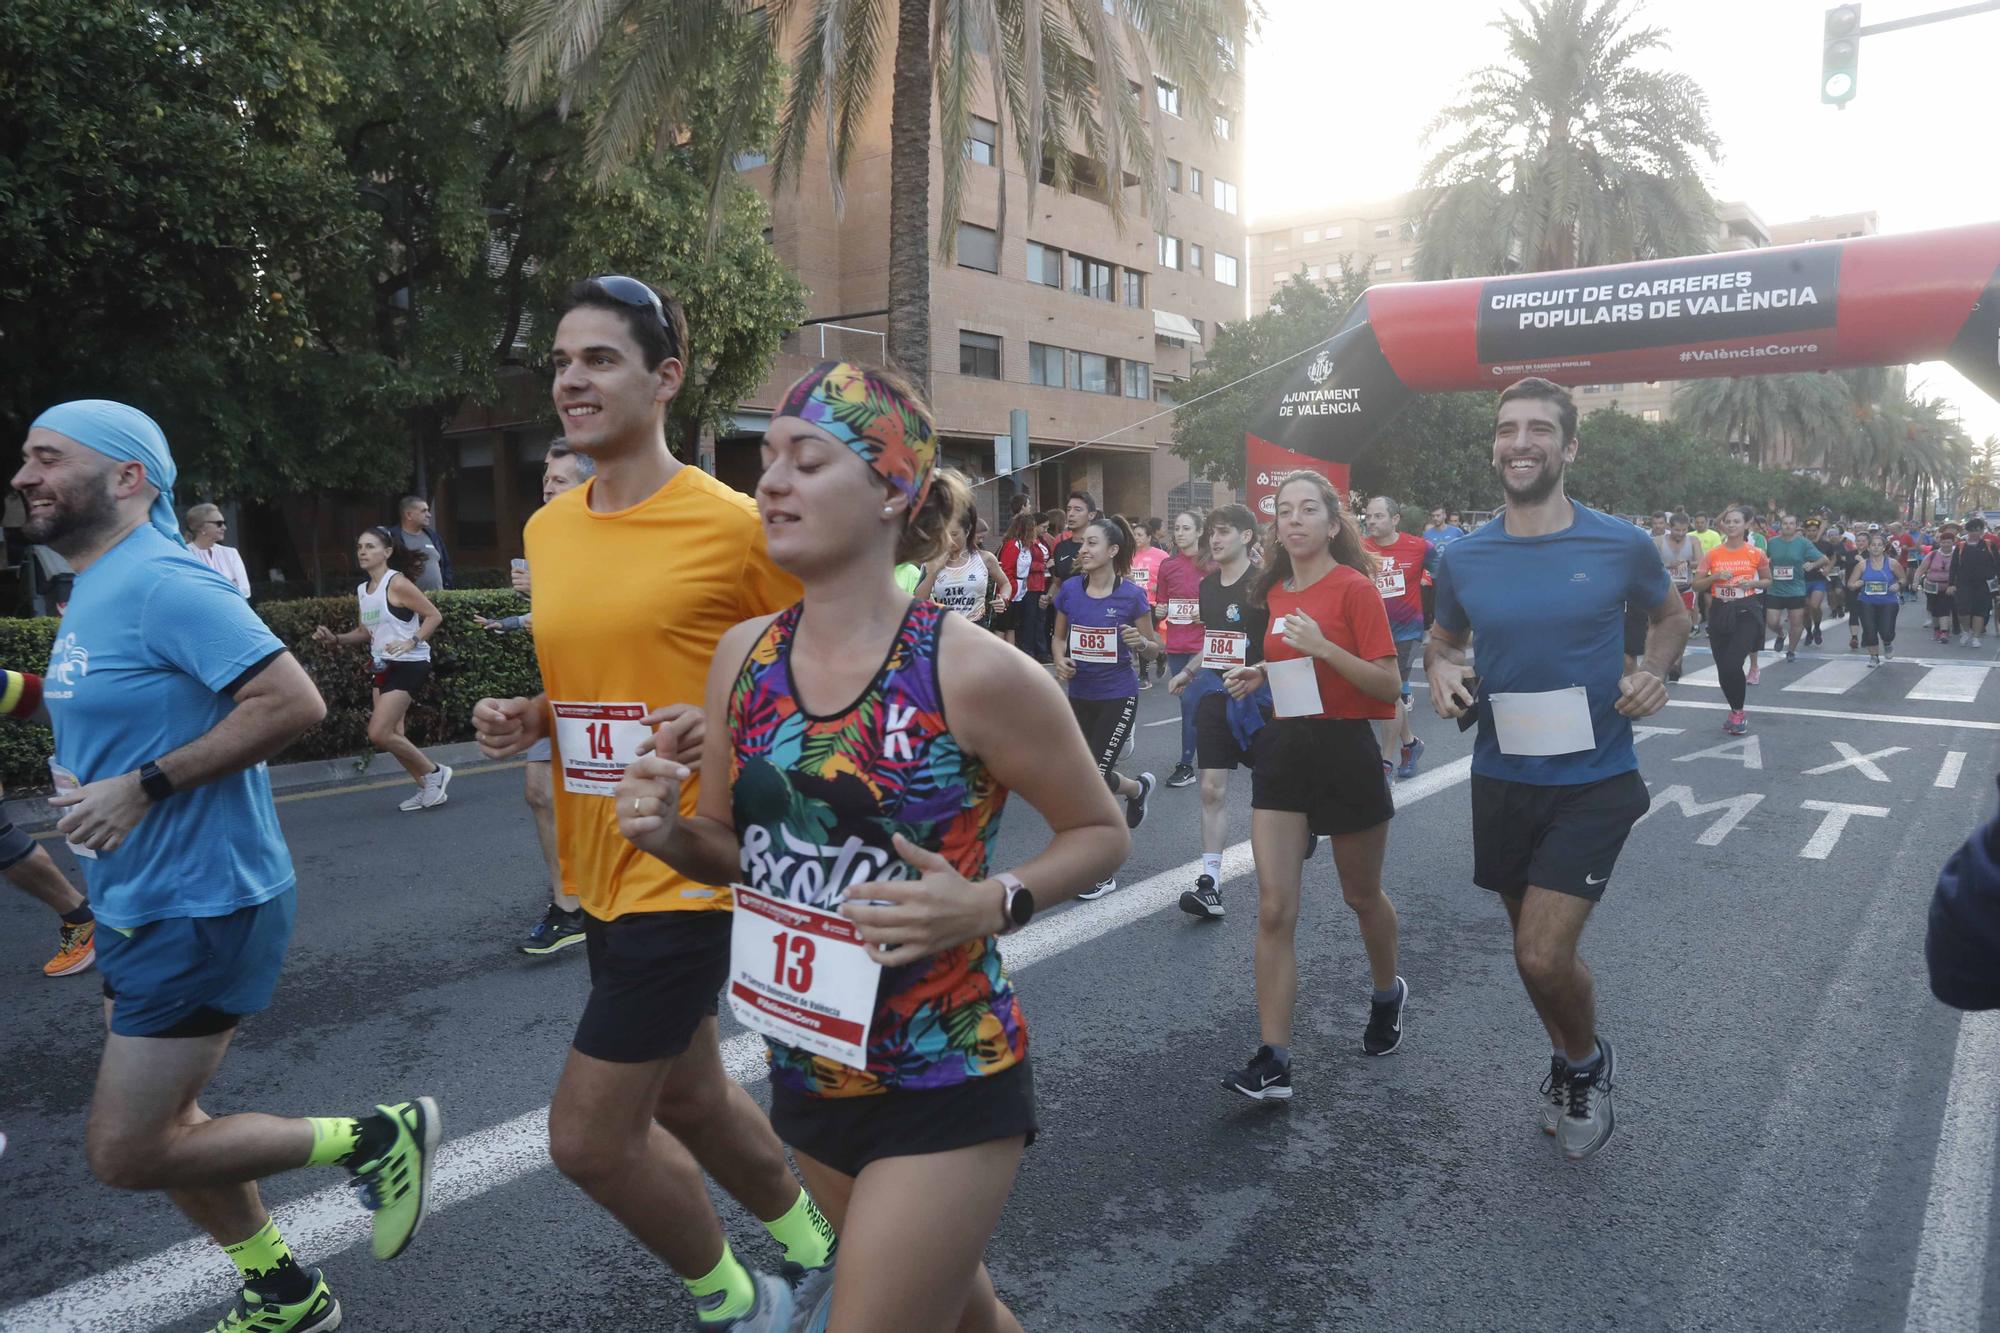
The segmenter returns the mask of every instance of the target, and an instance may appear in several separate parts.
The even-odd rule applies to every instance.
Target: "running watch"
[[[156,762],[148,761],[138,770],[142,789],[150,801],[157,803],[174,794],[175,788],[171,778],[162,771]]]
[[[1035,912],[1035,903],[1031,893],[1012,872],[1001,872],[994,877],[1004,889],[1003,910],[1006,922],[999,934],[1011,934],[1028,924]]]

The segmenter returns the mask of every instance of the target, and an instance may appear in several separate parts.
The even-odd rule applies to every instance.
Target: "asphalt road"
[[[1844,656],[1844,639],[1823,655],[1765,667],[1746,742],[1723,737],[1720,693],[1692,678],[1644,735],[1639,753],[1657,808],[1635,831],[1584,943],[1620,1062],[1617,1137],[1591,1162],[1565,1163],[1535,1121],[1548,1047],[1516,980],[1499,904],[1471,885],[1464,736],[1423,712],[1424,773],[1400,790],[1387,868],[1412,995],[1403,1050],[1382,1061],[1362,1056],[1366,967],[1324,851],[1308,872],[1292,1104],[1253,1105],[1216,1085],[1257,1043],[1250,963],[1255,901],[1247,854],[1233,853],[1225,922],[1197,923],[1172,906],[1199,852],[1196,790],[1162,791],[1114,896],[1048,913],[1010,950],[1030,1020],[1042,1127],[987,1256],[1002,1294],[1031,1330],[1674,1328],[2000,1330],[2000,1246],[1989,1245],[2000,1029],[1944,1010],[1927,995],[1920,952],[1926,902],[1941,859],[1993,806],[2000,694],[1991,655],[1938,647],[1831,688],[1790,689]],[[582,951],[533,961],[511,951],[544,893],[516,768],[462,774],[441,811],[400,814],[401,787],[315,793],[280,805],[302,883],[297,937],[273,1008],[243,1028],[205,1106],[332,1115],[423,1092],[442,1100],[448,1135],[438,1212],[409,1256],[380,1266],[358,1246],[366,1226],[333,1171],[296,1171],[265,1186],[301,1259],[324,1265],[354,1329],[552,1330],[690,1326],[689,1305],[672,1278],[546,1163],[539,1123],[586,987]],[[219,1318],[232,1288],[230,1268],[160,1197],[116,1194],[90,1180],[79,1148],[101,1025],[95,978],[42,979],[54,932],[43,908],[0,893],[0,1131],[0,1330],[197,1328]],[[1135,763],[1165,777],[1178,742],[1173,699],[1143,694]],[[996,863],[1019,861],[1045,833],[1031,810],[1009,807]],[[725,1202],[732,1242],[752,1263],[776,1261],[760,1228]],[[725,1020],[728,1054],[755,1085],[755,1045]],[[1232,785],[1232,841],[1248,837],[1247,774]]]

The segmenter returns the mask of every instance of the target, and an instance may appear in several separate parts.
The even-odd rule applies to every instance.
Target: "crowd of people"
[[[554,336],[552,402],[562,425],[513,577],[529,608],[480,626],[532,635],[544,693],[478,701],[471,720],[488,759],[520,759],[548,876],[548,904],[519,947],[535,955],[581,946],[591,982],[548,1112],[553,1164],[678,1276],[704,1329],[1018,1329],[982,1262],[1038,1120],[1025,1004],[1002,964],[1003,940],[1058,903],[1108,895],[1162,784],[1122,767],[1142,692],[1162,683],[1180,702],[1179,755],[1165,787],[1198,786],[1202,861],[1179,909],[1220,922],[1231,772],[1248,769],[1255,882],[1254,1049],[1220,1086],[1257,1102],[1293,1098],[1301,887],[1323,843],[1360,940],[1355,1010],[1366,1056],[1399,1051],[1411,986],[1400,971],[1398,910],[1383,886],[1396,784],[1419,772],[1413,672],[1436,716],[1474,730],[1470,878],[1501,899],[1523,988],[1551,1043],[1523,1082],[1523,1117],[1579,1161],[1611,1138],[1617,1060],[1578,941],[1647,802],[1631,726],[1665,705],[1699,607],[1739,731],[1749,657],[1775,632],[1790,654],[1850,602],[1868,645],[1893,648],[1896,604],[1914,588],[1949,599],[1973,643],[1990,609],[1990,543],[1869,530],[1857,545],[1820,520],[1656,516],[1648,531],[1570,500],[1562,479],[1578,448],[1576,407],[1564,388],[1530,377],[1499,395],[1491,454],[1505,509],[1475,529],[1438,506],[1419,535],[1386,495],[1359,505],[1310,469],[1280,479],[1266,524],[1235,503],[1146,521],[1104,511],[1081,489],[1048,514],[1017,505],[994,552],[966,478],[939,465],[937,428],[921,391],[893,369],[828,361],[795,382],[772,417],[754,499],[673,458],[664,415],[684,383],[688,329],[679,303],[637,279],[606,274],[571,289]],[[16,478],[37,538],[60,549],[79,574],[46,675],[8,674],[0,712],[53,723],[59,832],[90,865],[88,904],[22,834],[0,832],[0,868],[80,930],[95,918],[109,1029],[84,1144],[95,1176],[116,1188],[164,1191],[241,1271],[241,1297],[218,1330],[311,1333],[342,1317],[323,1273],[294,1257],[258,1196],[260,1178],[300,1166],[343,1167],[372,1217],[376,1257],[403,1254],[427,1217],[442,1109],[419,1095],[344,1116],[209,1115],[198,1103],[241,1021],[267,1006],[289,942],[297,889],[263,764],[324,714],[312,681],[205,556],[181,544],[166,438],[135,408],[96,400],[53,407],[33,424]],[[369,732],[417,784],[405,810],[443,804],[452,773],[408,742],[401,720],[428,670],[436,557],[421,503],[358,537],[357,627],[314,639],[369,647],[377,692]],[[724,1070],[718,1029],[721,996],[771,1052],[768,1113]],[[784,1251],[778,1272],[756,1272],[734,1254],[707,1182],[732,1195]],[[1029,856],[1003,869],[991,857],[1010,795],[1029,803],[1049,829]]]

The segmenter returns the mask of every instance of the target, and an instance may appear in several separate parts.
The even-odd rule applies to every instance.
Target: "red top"
[[[1367,662],[1395,658],[1396,651],[1383,599],[1371,579],[1346,565],[1336,565],[1332,572],[1300,592],[1288,592],[1281,583],[1270,590],[1268,601],[1270,620],[1265,639],[1266,662],[1283,661],[1304,656],[1285,642],[1279,630],[1281,618],[1301,609],[1315,621],[1326,639]],[[1364,694],[1324,659],[1313,662],[1322,706],[1319,718],[1388,720],[1397,717],[1396,705]]]
[[[1039,542],[1028,542],[1030,569],[1025,581],[1017,573],[1022,552],[1021,542],[1009,538],[1003,545],[999,559],[1002,572],[1016,585],[1017,595],[1024,585],[1026,592],[1041,593],[1046,589],[1048,552]]]
[[[1203,628],[1199,612],[1199,590],[1204,574],[1200,565],[1185,555],[1175,553],[1164,560],[1157,572],[1152,598],[1155,609],[1169,612],[1162,623],[1162,634],[1165,651],[1176,654],[1200,653],[1203,642]],[[1184,604],[1179,608],[1188,613],[1183,620],[1173,616],[1174,603]]]

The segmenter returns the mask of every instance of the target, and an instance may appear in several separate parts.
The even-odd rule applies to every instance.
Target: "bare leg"
[[[787,1164],[783,1148],[764,1112],[740,1084],[729,1077],[721,1062],[717,1020],[709,1017],[700,1025],[688,1050],[673,1059],[673,1072],[662,1088],[655,1109],[655,1122],[686,1147],[707,1175],[763,1222],[781,1218],[796,1202],[799,1186]]]
[[[1252,844],[1259,885],[1258,932],[1253,951],[1261,1040],[1269,1046],[1290,1046],[1298,980],[1295,939],[1303,864],[1299,855],[1309,835],[1305,815],[1290,812],[1252,810]]]
[[[1331,837],[1333,857],[1344,899],[1355,914],[1370,965],[1373,988],[1385,992],[1395,987],[1398,963],[1398,921],[1395,909],[1382,889],[1381,872],[1386,846],[1388,826],[1386,822],[1359,833]]]
[[[1594,904],[1588,900],[1530,885],[1521,901],[1515,927],[1515,951],[1518,970],[1542,1020],[1573,1064],[1587,1061],[1596,1045],[1594,979],[1577,953],[1581,934]]]
[[[86,897],[71,884],[44,849],[38,845],[24,858],[6,869],[4,873],[9,882],[60,914],[71,912],[84,905]]]
[[[1228,816],[1226,801],[1229,769],[1201,769],[1200,774],[1202,850],[1206,853],[1219,853],[1225,850],[1227,834]]]
[[[412,702],[410,693],[401,690],[385,691],[376,690],[368,729],[369,742],[376,748],[390,754],[416,782],[420,783],[439,767],[409,740],[404,731],[404,719]]]
[[[533,814],[538,838],[549,880],[551,902],[562,910],[573,912],[579,907],[579,901],[576,895],[565,892],[557,842],[552,790],[552,763],[545,761],[530,761],[525,765],[524,776],[525,799]]]
[[[1500,895],[1500,899],[1507,912],[1511,929],[1518,944],[1522,903],[1522,898]],[[1537,1016],[1543,1023],[1550,1040],[1552,1049],[1560,1049],[1563,1045],[1561,1034],[1557,1029],[1541,1011],[1538,1004],[1536,1008]],[[1533,997],[1531,992],[1530,997],[1532,1003]]]
[[[1787,641],[1788,651],[1796,652],[1804,630],[1805,614],[1803,608],[1792,608],[1787,611],[1788,622],[1788,634]]]

